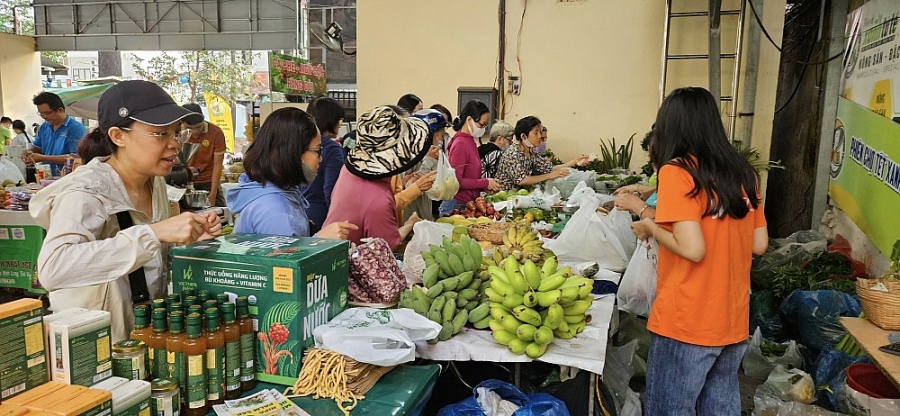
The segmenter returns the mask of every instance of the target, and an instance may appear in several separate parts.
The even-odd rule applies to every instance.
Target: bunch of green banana
[[[482,301],[483,281],[475,276],[482,262],[483,253],[477,242],[466,235],[462,235],[459,242],[454,242],[445,236],[441,246],[432,245],[431,249],[422,253],[426,266],[422,276],[423,286],[414,286],[401,293],[398,307],[412,309],[417,313],[443,326],[437,340],[445,340],[460,332],[466,322],[472,323],[475,328],[484,329],[488,327],[490,306]]]
[[[525,354],[532,358],[538,358],[546,352],[547,346],[554,338],[570,339],[584,330],[589,317],[585,316],[593,301],[592,290],[594,280],[575,275],[570,267],[558,269],[556,257],[548,257],[540,267],[528,258],[522,264],[513,256],[509,256],[498,266],[489,266],[490,282],[484,293],[490,304],[490,320],[488,324],[495,340],[516,354]]]
[[[507,229],[506,233],[503,237],[503,245],[494,249],[499,250],[503,256],[512,256],[519,261],[530,260],[537,263],[544,260],[544,254],[543,243],[538,236],[537,232],[531,228],[531,226],[525,223],[517,223]]]

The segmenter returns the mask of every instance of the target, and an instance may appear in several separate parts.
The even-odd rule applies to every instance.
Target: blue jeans
[[[458,202],[454,199],[447,201],[442,201],[439,207],[439,215],[443,217],[449,215],[453,210],[458,209],[462,209],[465,205]]]
[[[644,398],[644,414],[656,416],[720,416],[741,415],[738,375],[738,369],[747,346],[746,341],[721,347],[706,347],[689,344],[651,333],[651,337],[646,376],[646,392]]]

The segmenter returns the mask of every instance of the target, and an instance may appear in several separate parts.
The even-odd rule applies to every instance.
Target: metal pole
[[[740,123],[740,131],[732,131],[731,140],[741,140],[746,145],[751,144],[758,76],[760,50],[761,30],[759,24],[756,19],[750,18],[745,50],[746,63],[743,70],[744,92],[741,96],[740,105],[735,107],[736,115],[735,124]],[[750,0],[759,14],[763,12],[763,0]]]
[[[717,100],[721,100],[721,21],[721,0],[709,0],[709,35],[708,40],[709,48],[708,55],[709,91]]]
[[[828,187],[830,180],[830,167],[837,109],[840,93],[840,84],[842,69],[842,60],[836,59],[827,64],[823,97],[819,144],[817,158],[816,175],[811,218],[814,223],[820,221],[827,209]],[[835,0],[830,3],[830,36],[827,57],[838,55],[843,50],[844,32],[849,7],[848,0]]]
[[[499,29],[498,58],[498,64],[497,83],[499,102],[499,107],[498,115],[499,119],[504,119],[505,115],[505,93],[504,95],[505,85],[504,73],[505,65],[505,55],[506,49],[505,38],[506,0],[500,0],[498,8]]]
[[[744,22],[746,6],[746,2],[742,1],[739,10],[737,25],[737,34],[736,39],[734,65],[733,69],[730,107],[729,120],[729,137],[733,142],[735,133],[738,114],[738,97],[741,78],[740,76],[741,72],[744,26]]]
[[[663,39],[661,62],[661,77],[659,85],[659,101],[660,105],[665,97],[667,70],[668,55],[669,37],[671,18],[670,16],[671,12],[671,0],[666,0],[665,7],[665,19],[663,31],[664,36]]]

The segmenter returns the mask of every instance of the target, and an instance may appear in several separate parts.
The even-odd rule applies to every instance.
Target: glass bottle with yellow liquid
[[[207,399],[207,389],[208,385],[206,360],[207,354],[206,341],[202,329],[202,317],[196,313],[192,313],[187,316],[187,336],[183,346],[186,365],[187,399],[186,416],[203,416],[208,412]]]
[[[183,400],[186,396],[185,382],[186,376],[184,357],[184,342],[186,338],[184,331],[184,318],[182,310],[173,310],[169,315],[169,332],[166,341],[167,359],[167,363],[169,371],[169,377],[177,380],[182,394]]]
[[[236,312],[237,320],[240,330],[242,366],[241,371],[241,385],[242,391],[248,391],[253,389],[256,385],[256,355],[255,351],[256,343],[256,338],[254,335],[253,321],[250,317],[248,300],[246,296],[240,296],[236,298]]]
[[[219,325],[219,315],[218,308],[213,307],[205,309],[206,327],[207,369],[208,384],[207,391],[207,400],[209,406],[223,403],[225,398],[225,386],[224,382],[225,368],[225,337],[224,333]]]
[[[223,318],[223,329],[225,340],[225,379],[226,399],[235,399],[239,397],[241,393],[241,372],[240,329],[235,320],[235,305],[230,302],[224,302],[221,307]]]
[[[151,358],[151,364],[149,368],[153,378],[168,378],[169,376],[167,361],[167,356],[166,341],[168,333],[166,308],[155,308],[152,312],[152,333],[146,342],[148,350],[148,354]]]

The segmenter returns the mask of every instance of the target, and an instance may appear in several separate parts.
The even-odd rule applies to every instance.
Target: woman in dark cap
[[[30,213],[47,232],[38,260],[37,270],[41,285],[49,291],[50,307],[53,312],[73,307],[110,311],[112,320],[111,341],[126,340],[133,324],[133,304],[165,296],[168,272],[166,266],[167,249],[170,244],[186,244],[220,235],[221,225],[214,211],[203,214],[186,213],[170,218],[168,200],[163,176],[170,172],[183,136],[178,127],[183,118],[194,113],[177,105],[161,87],[147,81],[126,81],[114,85],[101,96],[98,109],[99,127],[83,138],[80,148],[90,161],[36,194],[30,204]]]

